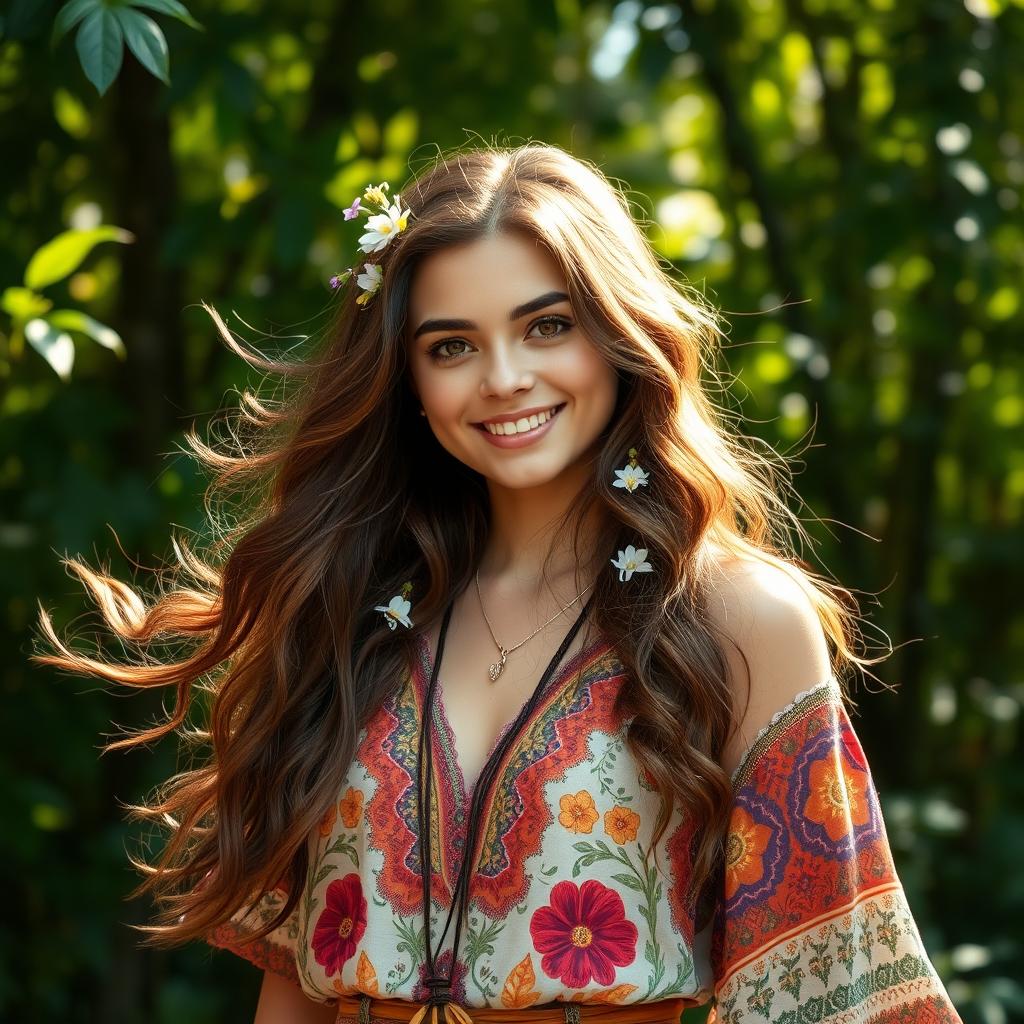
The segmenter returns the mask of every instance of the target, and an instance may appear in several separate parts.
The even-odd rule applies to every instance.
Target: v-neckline
[[[467,786],[460,749],[459,741],[448,714],[442,678],[438,678],[435,694],[435,707],[445,731],[452,744],[451,758],[457,777],[459,796],[462,806],[468,807],[480,777],[475,778],[472,789]],[[579,651],[554,672],[540,696],[538,707],[543,706],[543,699],[552,693],[561,690],[570,676],[579,668],[589,662],[601,649],[609,646],[605,637],[599,635],[593,642]],[[421,660],[418,690],[418,700],[421,717],[425,712],[426,696],[434,666],[434,657],[426,632],[419,632],[416,637]],[[501,742],[530,699],[529,694],[522,702],[511,719],[504,724],[490,745],[481,763],[481,772],[490,761]],[[523,731],[532,724],[532,718],[527,718],[523,725]],[[436,730],[432,730],[431,735],[434,742],[438,739]]]

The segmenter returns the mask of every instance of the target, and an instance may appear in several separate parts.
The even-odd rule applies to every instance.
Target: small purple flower
[[[351,274],[351,268],[339,274],[333,275],[329,280],[329,284],[332,290],[337,290],[348,278]]]
[[[349,207],[344,210],[343,216],[346,221],[356,218],[361,209],[360,204],[361,200],[361,196],[358,196]]]

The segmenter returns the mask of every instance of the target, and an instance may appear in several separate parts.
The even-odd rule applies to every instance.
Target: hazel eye
[[[546,338],[552,338],[557,337],[567,331],[572,327],[572,323],[563,317],[557,316],[549,316],[538,320],[533,326],[535,330],[544,327],[550,327],[561,328],[557,330],[540,332],[540,336]]]
[[[456,359],[472,348],[464,338],[453,337],[443,339],[433,344],[427,351],[430,358],[435,362],[442,363]],[[530,330],[532,337],[551,338],[556,338],[569,331],[574,324],[564,316],[550,315],[539,319],[532,324]],[[461,344],[469,347],[453,353],[441,351],[447,346]],[[531,333],[552,326],[555,330],[545,330],[537,334]]]
[[[464,339],[456,338],[449,338],[441,341],[432,346],[428,351],[429,355],[433,358],[439,361],[445,361],[456,358],[465,353],[456,351],[454,354],[445,354],[440,351],[443,347],[453,344],[467,344]]]

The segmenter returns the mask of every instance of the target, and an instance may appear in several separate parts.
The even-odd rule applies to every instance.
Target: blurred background
[[[663,257],[725,311],[731,325],[723,369],[736,377],[729,402],[777,452],[801,452],[794,483],[813,548],[803,556],[863,597],[869,642],[897,647],[868,686],[855,687],[856,725],[875,775],[898,868],[928,950],[967,1024],[1024,1020],[1024,762],[1021,757],[1024,434],[1022,311],[1024,252],[1024,11],[1020,0],[703,0],[664,4],[464,0],[441,5],[233,0],[106,0],[12,0],[0,13],[0,675],[2,694],[0,854],[9,892],[0,921],[0,1019],[5,1021],[252,1022],[261,973],[246,962],[200,945],[169,952],[142,951],[129,924],[147,920],[149,903],[124,898],[139,879],[125,857],[141,835],[118,804],[136,802],[182,765],[171,740],[143,752],[98,754],[106,739],[164,716],[167,695],[125,692],[41,670],[28,662],[37,600],[87,639],[96,636],[88,599],[57,563],[59,554],[80,555],[146,587],[150,568],[169,557],[172,528],[202,529],[202,480],[177,445],[252,380],[221,344],[199,300],[214,304],[234,330],[275,350],[325,326],[330,275],[354,262],[356,235],[340,213],[371,180],[399,183],[440,148],[481,141],[558,143],[621,182]]]

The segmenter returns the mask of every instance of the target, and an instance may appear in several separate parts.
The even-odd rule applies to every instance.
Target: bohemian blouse
[[[462,1006],[520,1009],[554,1000],[621,1004],[683,998],[687,1007],[716,999],[711,1019],[719,1024],[961,1022],[926,952],[894,865],[872,776],[834,676],[799,694],[763,727],[732,775],[734,792],[725,862],[712,906],[698,913],[684,900],[692,832],[678,807],[657,845],[651,843],[662,800],[624,741],[629,719],[612,711],[627,672],[608,643],[599,638],[553,674],[524,728],[505,754],[485,806],[451,994]],[[416,658],[401,686],[364,725],[340,798],[310,838],[310,867],[302,897],[288,920],[259,941],[249,938],[258,925],[275,917],[287,894],[280,888],[261,894],[205,939],[293,982],[311,999],[326,1004],[345,994],[427,1001],[416,803],[416,754],[423,702],[433,667],[428,642],[419,634]],[[440,687],[433,711],[431,933],[436,943],[449,908],[461,858],[469,803]],[[446,976],[452,971],[450,929],[436,965]]]

